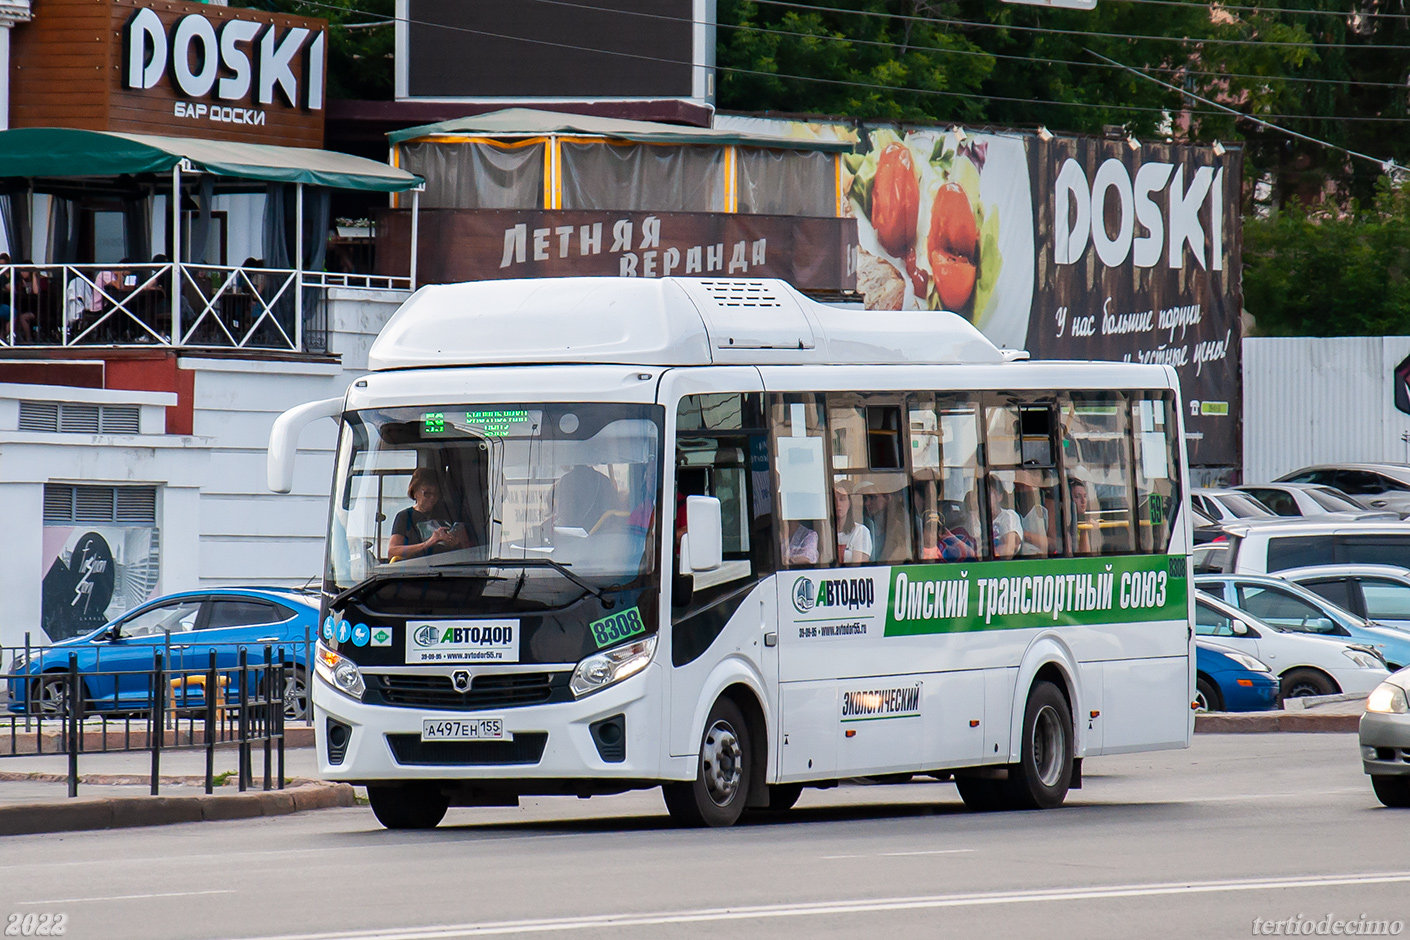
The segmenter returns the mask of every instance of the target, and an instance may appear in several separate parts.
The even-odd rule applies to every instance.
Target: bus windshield
[[[497,589],[483,588],[482,602],[502,594],[505,610],[524,602],[543,604],[566,603],[584,591],[628,584],[653,571],[660,487],[661,407],[620,403],[527,403],[486,405],[462,404],[369,410],[346,414],[339,442],[336,490],[331,511],[326,587],[337,593],[374,580],[397,583],[451,575],[495,581]]]

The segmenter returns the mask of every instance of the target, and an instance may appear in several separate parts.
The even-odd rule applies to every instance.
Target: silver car
[[[1191,503],[1196,509],[1217,522],[1223,523],[1244,520],[1268,518],[1276,515],[1256,499],[1245,493],[1232,489],[1195,487],[1190,492]]]
[[[1400,514],[1388,509],[1368,509],[1332,487],[1311,484],[1282,482],[1274,483],[1241,485],[1234,488],[1253,497],[1276,514],[1285,517],[1309,517],[1315,521],[1350,521],[1388,519],[1398,519]]]
[[[1394,673],[1379,684],[1368,697],[1365,712],[1360,720],[1359,737],[1364,772],[1370,776],[1376,797],[1387,807],[1410,808],[1410,667]]]
[[[1277,482],[1308,483],[1333,487],[1369,509],[1388,509],[1396,512],[1403,518],[1410,514],[1410,465],[1390,463],[1346,463],[1316,465],[1300,469],[1278,478]]]

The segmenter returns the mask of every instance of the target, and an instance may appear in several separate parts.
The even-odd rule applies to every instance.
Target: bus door
[[[704,685],[721,661],[731,656],[742,660],[763,688],[767,714],[777,715],[777,612],[770,579],[774,565],[769,534],[771,514],[767,437],[764,425],[761,378],[753,367],[724,367],[694,370],[671,370],[662,379],[661,401],[667,405],[673,470],[668,488],[671,576],[664,581],[665,622],[671,623],[671,661],[670,754],[686,755],[698,752],[700,731],[693,720],[707,691]],[[686,571],[680,547],[686,533],[686,501],[689,496],[710,496],[720,501],[723,542],[722,563],[716,570]],[[776,760],[776,750],[770,756],[771,767]]]

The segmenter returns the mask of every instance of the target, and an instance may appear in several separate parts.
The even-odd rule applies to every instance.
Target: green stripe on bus
[[[1184,620],[1187,616],[1187,558],[1183,554],[984,562],[905,566],[892,568],[887,602],[885,636],[891,636],[1153,621]]]

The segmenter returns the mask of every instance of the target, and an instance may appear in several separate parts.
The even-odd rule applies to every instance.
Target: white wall
[[[1243,391],[1244,481],[1263,482],[1310,464],[1342,461],[1363,462],[1410,462],[1410,446],[1401,435],[1410,435],[1410,416],[1395,410],[1393,402],[1393,369],[1410,354],[1410,336],[1384,337],[1245,337],[1242,347]]]

